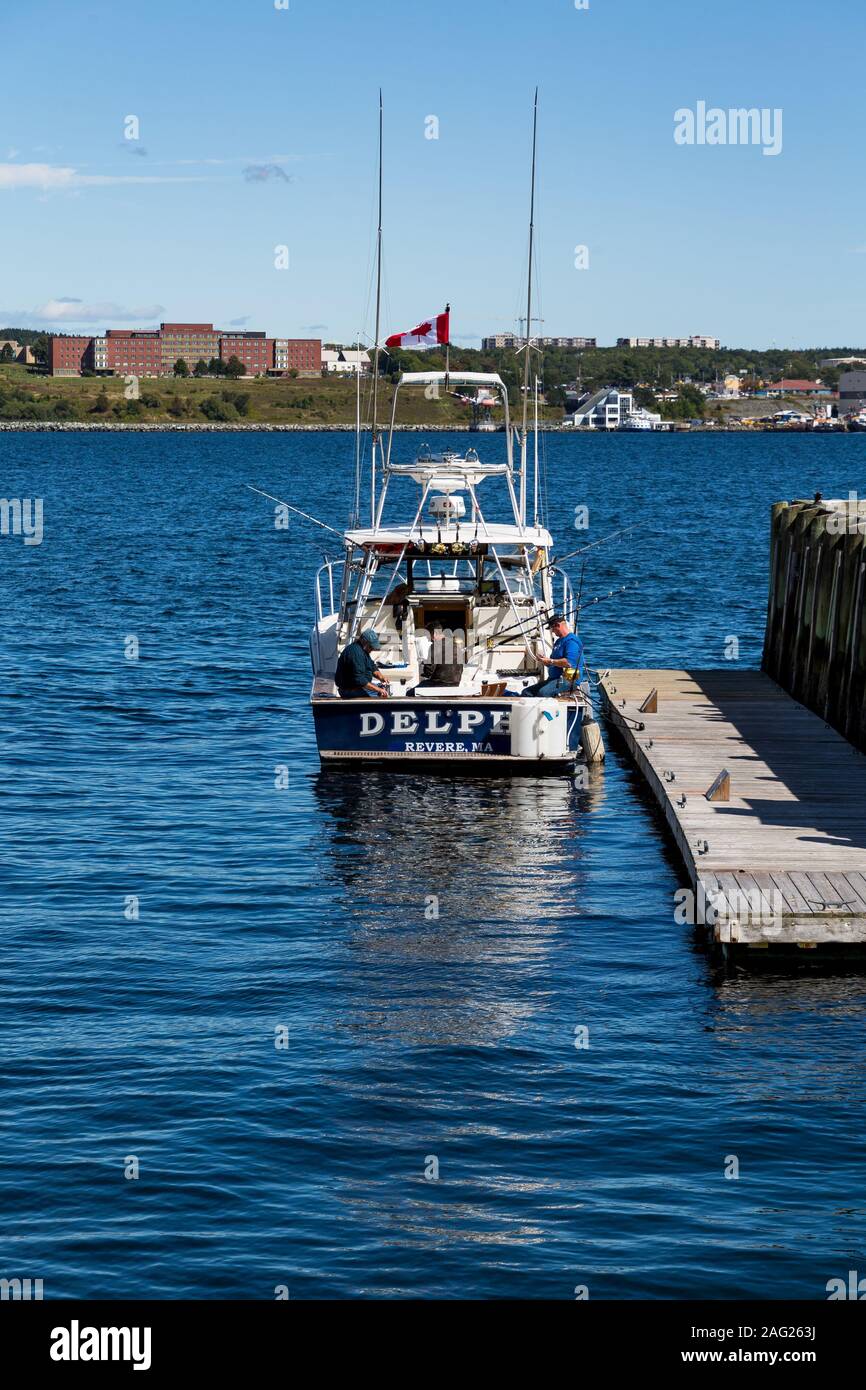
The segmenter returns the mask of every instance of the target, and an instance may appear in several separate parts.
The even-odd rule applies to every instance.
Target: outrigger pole
[[[541,570],[554,567],[560,564],[564,561],[586,553],[591,550],[631,532],[637,528],[638,522],[625,527],[621,528],[605,536],[594,542],[562,555],[555,555],[547,565],[541,567]]]
[[[374,373],[372,407],[371,438],[371,526],[376,529],[376,453],[378,441],[378,428],[377,424],[380,345],[380,326],[382,263],[382,219],[383,197],[383,105],[382,92],[380,87],[379,99],[378,170],[378,220],[377,243],[377,281],[375,322]]]
[[[530,376],[530,356],[532,297],[532,286],[536,165],[538,94],[536,86],[534,99],[533,120],[529,241],[525,351],[521,442],[520,518],[521,524],[525,526],[526,516],[526,474],[528,458],[528,436],[527,432],[528,410],[528,396]]]
[[[327,530],[342,537],[343,533],[338,529],[327,524],[281,499],[251,485],[245,484],[252,491],[275,502],[323,529]]]

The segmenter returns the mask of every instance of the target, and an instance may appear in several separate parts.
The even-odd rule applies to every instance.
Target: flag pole
[[[450,356],[450,303],[447,303],[445,312],[448,316],[448,322],[449,326],[448,333],[448,340],[446,344],[445,388],[447,392],[449,388]]]

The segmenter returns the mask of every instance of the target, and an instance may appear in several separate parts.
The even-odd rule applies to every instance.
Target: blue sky
[[[538,277],[543,333],[597,336],[714,334],[731,346],[866,344],[866,235],[862,100],[866,14],[844,0],[737,0],[697,7],[692,0],[590,0],[586,10],[567,0],[293,0],[284,11],[271,0],[149,0],[146,5],[104,0],[41,0],[38,5],[5,5],[0,30],[5,61],[0,167],[0,325],[63,327],[70,331],[175,318],[345,341],[372,328],[370,297],[375,211],[376,101],[381,83],[386,109],[385,333],[406,328],[450,299],[455,342],[514,328],[524,294],[532,87],[539,84]],[[775,158],[753,145],[676,145],[674,113],[698,104],[783,110],[783,147]],[[289,269],[275,269],[274,247],[289,247]],[[124,139],[124,120],[138,117],[140,140]],[[586,245],[590,268],[575,269],[575,247]],[[425,139],[425,119],[439,120],[439,139]]]

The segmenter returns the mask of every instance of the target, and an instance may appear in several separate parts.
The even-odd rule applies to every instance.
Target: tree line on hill
[[[864,350],[847,347],[835,348],[777,349],[722,348],[718,350],[690,348],[634,348],[604,347],[579,351],[570,349],[545,349],[543,354],[533,351],[530,368],[531,380],[537,373],[548,404],[564,404],[567,391],[576,386],[589,393],[610,386],[637,391],[648,405],[658,394],[689,380],[697,385],[721,381],[728,375],[741,375],[745,388],[780,379],[820,379],[831,388],[838,386],[839,368],[820,366],[827,357],[855,357]],[[451,347],[450,369],[498,372],[508,388],[510,401],[514,407],[520,400],[523,377],[523,357],[508,349],[489,351]],[[382,353],[382,372],[395,380],[401,371],[444,370],[446,358],[444,348],[419,352],[400,349]],[[694,400],[704,398],[696,390]]]

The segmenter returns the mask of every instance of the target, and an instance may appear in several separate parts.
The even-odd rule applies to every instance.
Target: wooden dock
[[[658,802],[677,843],[691,881],[680,902],[693,895],[695,919],[706,926],[723,950],[779,947],[862,951],[866,946],[866,758],[821,719],[797,702],[760,671],[645,670],[609,670],[600,679],[605,709]]]

